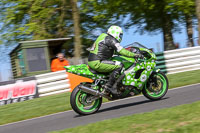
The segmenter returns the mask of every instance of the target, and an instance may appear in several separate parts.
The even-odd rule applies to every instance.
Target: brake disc
[[[149,91],[150,90],[152,92],[157,92],[161,91],[162,87],[162,81],[161,83],[160,79],[158,79],[156,85],[154,82],[150,83]]]
[[[90,95],[89,97],[86,95],[82,97],[82,103],[86,106],[87,106],[91,105],[94,100],[93,99]]]

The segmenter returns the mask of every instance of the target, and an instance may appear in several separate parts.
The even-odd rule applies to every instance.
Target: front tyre
[[[167,94],[168,88],[168,80],[165,74],[161,72],[153,72],[151,76],[145,85],[142,91],[143,95],[147,98],[151,100],[158,100],[165,96],[166,92]]]
[[[95,100],[91,100],[94,96],[91,95],[82,91],[78,88],[78,85],[72,92],[70,98],[70,103],[73,110],[77,113],[81,115],[87,115],[97,112],[101,106],[102,102],[102,98],[99,98]]]

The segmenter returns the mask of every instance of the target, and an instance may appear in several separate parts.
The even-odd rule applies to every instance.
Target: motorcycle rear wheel
[[[145,97],[151,100],[158,100],[165,96],[168,90],[168,80],[165,74],[161,72],[154,72],[152,76],[150,77],[152,78],[156,76],[157,82],[156,80],[157,84],[156,86],[154,82],[154,81],[150,79],[148,80],[143,89],[142,92]]]
[[[92,114],[98,111],[101,106],[102,102],[102,98],[97,99],[91,102],[88,102],[87,99],[91,95],[87,93],[80,90],[78,86],[72,91],[70,98],[70,103],[73,110],[77,113],[81,115],[87,115]]]

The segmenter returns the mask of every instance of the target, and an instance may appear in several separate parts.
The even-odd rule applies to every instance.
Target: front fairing
[[[155,61],[157,59],[155,53],[154,54],[151,50],[144,48],[139,48],[139,49],[141,53],[142,54],[143,54],[147,61],[151,61],[154,60]]]
[[[139,53],[144,55],[144,59],[136,59],[135,61],[135,65],[131,65],[133,66],[129,68],[129,69],[125,71],[125,76],[122,82],[124,85],[129,86],[134,86],[139,89],[142,90],[143,87],[148,79],[155,68],[156,66],[156,61],[155,63],[156,57],[156,55],[150,50],[146,48],[133,47],[135,48],[135,53],[138,54],[140,54]]]

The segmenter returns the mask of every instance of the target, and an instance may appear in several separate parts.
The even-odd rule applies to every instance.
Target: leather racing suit
[[[117,92],[116,88],[112,88],[112,87],[120,73],[123,66],[121,62],[111,60],[112,57],[115,52],[119,53],[121,55],[129,57],[134,57],[138,55],[123,48],[120,44],[115,38],[108,34],[102,33],[97,39],[92,46],[89,51],[90,51],[88,59],[88,64],[90,68],[97,71],[98,72],[103,72],[105,73],[112,72],[110,75],[109,79],[105,86],[105,88],[106,88],[112,92],[114,94],[118,93]]]

